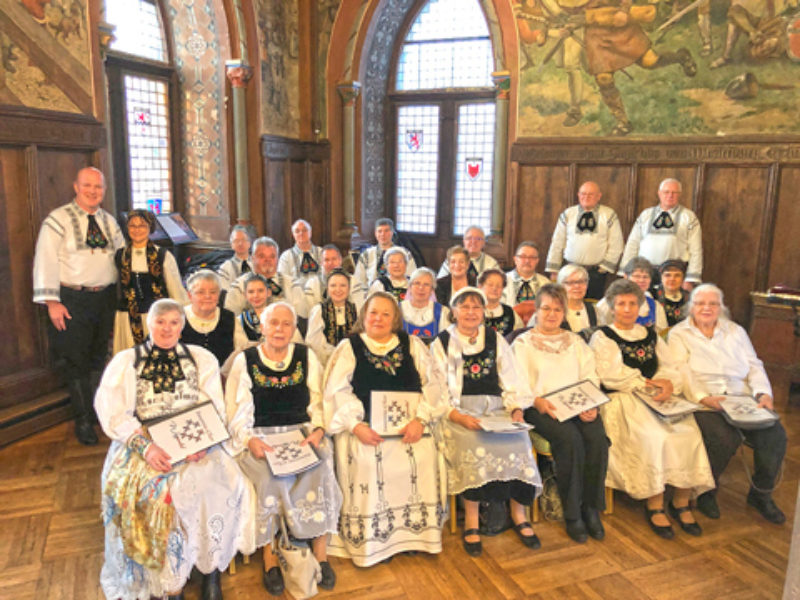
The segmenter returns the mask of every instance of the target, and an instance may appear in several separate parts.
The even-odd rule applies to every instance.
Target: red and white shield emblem
[[[483,167],[483,158],[466,158],[466,172],[470,180],[477,180],[482,173]]]
[[[417,151],[421,148],[423,139],[423,130],[406,130],[406,144],[409,149],[413,152]]]

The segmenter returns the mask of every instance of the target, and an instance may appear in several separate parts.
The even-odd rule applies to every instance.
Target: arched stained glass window
[[[494,96],[491,78],[494,63],[491,41],[485,17],[478,0],[431,0],[422,7],[404,39],[395,74],[394,110],[396,139],[395,148],[395,184],[394,197],[398,230],[415,233],[460,236],[468,226],[477,225],[489,230],[491,225],[495,114]]]
[[[492,46],[485,18],[477,0],[433,0],[423,7],[405,39],[398,63],[396,82],[396,90],[416,90],[491,86],[492,58]]]
[[[174,92],[174,71],[169,63],[169,56],[158,4],[153,0],[106,0],[106,18],[115,28],[107,59],[112,137],[112,151],[117,167],[114,180],[114,191],[118,206],[124,208],[149,209],[156,213],[175,211],[173,129],[170,112],[170,97]],[[120,169],[122,165],[128,166],[124,171]]]
[[[160,21],[158,8],[153,1],[143,0],[106,0],[106,18],[109,23],[115,26],[114,35],[110,48],[116,51],[151,60],[162,62],[167,62],[167,55],[162,26]]]

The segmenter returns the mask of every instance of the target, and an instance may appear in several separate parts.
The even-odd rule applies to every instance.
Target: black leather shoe
[[[535,533],[531,535],[524,535],[521,530],[528,528],[533,529],[532,523],[525,521],[518,524],[514,525],[513,529],[517,534],[520,539],[525,546],[530,549],[537,549],[542,546],[538,537]]]
[[[265,588],[271,595],[279,596],[283,593],[285,588],[282,574],[278,566],[270,568],[267,572],[262,572],[262,581]]]
[[[572,540],[578,543],[584,543],[587,541],[588,537],[587,531],[584,523],[582,519],[565,519],[565,525],[567,534]]]
[[[652,521],[652,517],[657,514],[665,514],[664,508],[652,510],[648,508],[645,508],[646,519],[650,527],[656,534],[665,539],[673,539],[674,535],[674,531],[670,525],[664,526],[659,526]]]
[[[202,600],[223,600],[223,597],[220,582],[220,572],[216,570],[211,573],[203,576],[202,587]]]
[[[784,523],[786,519],[785,515],[775,503],[771,496],[763,494],[751,489],[748,494],[747,499],[747,504],[755,508],[769,522],[780,525]]]
[[[700,526],[697,522],[686,523],[681,518],[681,514],[687,512],[691,513],[691,509],[688,505],[680,508],[674,506],[671,500],[668,505],[668,511],[670,516],[677,521],[682,530],[687,533],[694,536],[702,536],[702,530]]]
[[[79,442],[84,445],[96,445],[98,442],[98,437],[91,422],[88,418],[84,417],[75,419],[75,435]]]
[[[466,539],[467,536],[475,535],[479,535],[479,529],[468,529],[463,532],[462,539],[464,549],[468,555],[475,557],[480,556],[482,552],[482,544],[480,540],[476,542],[468,542]]]
[[[711,519],[720,519],[720,513],[715,494],[711,492],[707,492],[698,496],[696,503],[697,508],[703,515]]]
[[[585,525],[588,535],[597,540],[604,540],[605,532],[598,510],[593,508],[584,508],[582,511],[584,525]]]
[[[322,561],[320,563],[322,578],[318,585],[322,588],[327,590],[331,590],[334,588],[336,581],[336,575],[332,567],[328,561]]]

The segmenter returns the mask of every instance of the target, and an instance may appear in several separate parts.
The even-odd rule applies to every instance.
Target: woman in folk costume
[[[370,566],[405,551],[441,552],[441,528],[445,515],[445,482],[434,438],[424,430],[440,418],[442,410],[440,382],[427,348],[419,339],[404,333],[399,308],[393,297],[385,292],[376,292],[367,299],[358,320],[357,332],[340,343],[327,365],[324,399],[326,430],[335,435],[337,474],[344,498],[338,534],[331,542],[331,553],[351,558],[357,566]],[[410,421],[402,428],[401,437],[381,437],[370,425],[372,391],[419,392],[418,404],[411,407]]]
[[[237,552],[254,552],[252,489],[227,451],[216,445],[172,466],[168,454],[147,437],[146,425],[209,400],[224,418],[224,406],[217,359],[203,348],[178,343],[185,317],[181,305],[168,298],[154,302],[147,316],[150,337],[146,343],[118,353],[105,370],[94,403],[102,429],[112,440],[101,476],[103,517],[105,526],[105,558],[100,581],[107,599],[148,600],[152,595],[183,599],[183,588],[194,567],[203,574],[203,599],[221,599],[219,570],[225,570]]]
[[[501,302],[507,282],[506,274],[498,269],[486,269],[478,278],[478,287],[484,294],[486,298],[485,317],[484,323],[486,327],[494,330],[504,337],[513,331],[524,327],[524,323],[515,310],[510,306]]]
[[[243,347],[235,347],[236,352],[250,346],[263,340],[263,335],[260,320],[260,315],[266,307],[270,298],[271,293],[266,280],[258,274],[252,273],[244,282],[245,297],[247,302],[245,309],[238,315],[237,319],[247,339],[247,345]]]
[[[450,322],[449,317],[449,309],[433,299],[432,294],[436,287],[436,281],[433,271],[426,267],[420,267],[413,272],[409,280],[409,292],[404,300],[400,301],[400,306],[403,319],[403,330],[410,335],[418,336],[425,344],[430,344],[439,332],[444,330]]]
[[[646,499],[646,520],[656,534],[668,540],[675,536],[664,509],[664,492],[667,484],[675,488],[674,496],[667,509],[683,530],[691,535],[699,536],[702,532],[689,507],[690,497],[711,489],[715,486],[701,433],[692,414],[672,423],[662,419],[633,392],[648,386],[658,389],[655,402],[665,401],[682,389],[680,374],[672,353],[654,329],[637,323],[645,296],[638,284],[627,280],[617,280],[608,288],[604,298],[613,315],[613,323],[598,329],[591,337],[590,346],[595,353],[596,369],[601,382],[610,392],[611,401],[601,406],[601,415],[611,443],[606,484],[626,492],[635,499]]]
[[[459,290],[465,286],[476,286],[476,276],[469,272],[468,269],[471,265],[469,253],[464,247],[457,245],[449,248],[447,252],[447,262],[449,270],[448,274],[438,279],[436,283],[436,298],[438,302],[445,306],[449,306],[451,297]]]
[[[178,266],[172,254],[165,249],[157,246],[149,240],[149,235],[155,230],[155,217],[151,211],[137,209],[128,212],[127,227],[130,242],[115,252],[115,262],[119,275],[118,310],[115,317],[113,343],[113,354],[143,342],[148,334],[145,317],[154,300],[169,297],[183,304],[188,303],[188,297],[182,283]]]
[[[378,276],[370,286],[368,291],[368,295],[378,291],[384,291],[389,293],[395,298],[398,303],[405,298],[408,290],[409,279],[406,273],[408,266],[408,256],[403,248],[397,247],[393,247],[386,251],[383,256],[384,261],[386,265],[386,274]]]
[[[327,364],[329,358],[338,344],[352,332],[357,320],[357,310],[355,304],[349,300],[350,294],[350,277],[344,270],[336,269],[329,274],[326,285],[326,292],[324,300],[312,308],[309,314],[308,330],[306,336],[306,342],[315,352],[323,365]]]
[[[447,470],[448,494],[462,494],[465,508],[465,529],[462,543],[468,555],[479,556],[482,550],[478,527],[480,501],[510,501],[510,509],[515,531],[525,546],[534,549],[541,546],[526,513],[542,484],[533,455],[527,430],[511,433],[483,432],[479,421],[481,417],[507,416],[511,421],[523,422],[523,410],[529,407],[532,399],[519,367],[506,341],[495,331],[483,325],[486,300],[481,291],[473,287],[466,287],[458,291],[450,301],[455,323],[437,337],[431,348],[435,362],[446,379],[449,408],[441,426]]]
[[[226,403],[232,436],[231,445],[243,472],[253,482],[256,492],[256,545],[263,548],[264,568],[262,576],[264,586],[272,595],[280,595],[284,589],[284,582],[272,545],[279,530],[279,519],[285,518],[291,535],[298,539],[309,539],[315,556],[320,563],[322,573],[321,588],[332,589],[335,583],[335,574],[327,559],[327,535],[336,532],[342,498],[333,469],[332,439],[325,437],[322,404],[322,368],[313,351],[306,346],[292,343],[297,318],[293,307],[284,301],[269,305],[263,312],[261,320],[265,342],[248,349],[236,358],[226,385]],[[274,452],[265,439],[266,434],[298,430],[303,432],[304,444],[312,444],[322,461],[312,468],[294,475],[275,477],[267,467],[265,453]]]

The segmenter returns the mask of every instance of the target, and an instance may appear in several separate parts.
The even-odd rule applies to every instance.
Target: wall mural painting
[[[0,13],[15,26],[0,31],[0,103],[25,106],[41,109],[71,112],[91,112],[91,86],[86,8],[86,0],[10,0],[0,3]],[[24,50],[33,46],[41,51],[34,56]]]
[[[637,4],[614,0],[513,0],[520,41],[520,136],[611,136],[765,134],[796,133],[800,115],[800,85],[794,84],[800,71],[800,11],[797,0],[663,0],[657,3]]]
[[[298,96],[299,74],[299,44],[297,3],[280,0],[257,0],[257,16],[260,41],[259,46],[262,82],[262,120],[264,133],[280,135],[295,138],[299,137],[299,101]]]

